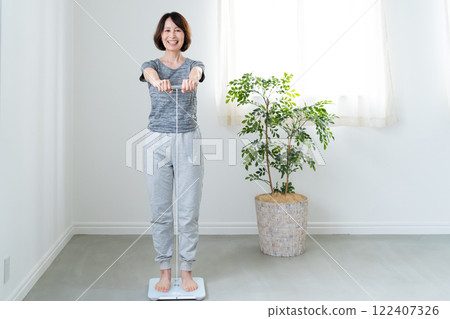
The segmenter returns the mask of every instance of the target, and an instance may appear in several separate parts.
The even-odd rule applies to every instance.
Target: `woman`
[[[164,52],[163,57],[143,63],[141,68],[142,74],[139,80],[148,82],[152,105],[148,128],[151,132],[152,140],[150,147],[153,155],[151,174],[147,172],[146,177],[152,212],[153,244],[158,256],[154,260],[160,264],[161,277],[154,289],[163,292],[169,291],[171,282],[171,259],[173,251],[173,222],[172,207],[176,204],[178,211],[180,270],[183,290],[192,291],[199,287],[192,278],[192,264],[195,260],[198,240],[198,219],[203,177],[203,164],[200,154],[194,154],[193,140],[201,138],[196,116],[196,88],[204,79],[204,63],[186,58],[181,54],[189,48],[191,41],[191,33],[189,25],[184,17],[175,11],[164,15],[160,20],[154,35],[155,46]],[[175,93],[172,87],[181,85],[181,91],[178,95],[178,111],[176,106]],[[172,198],[174,181],[176,186],[176,200]]]

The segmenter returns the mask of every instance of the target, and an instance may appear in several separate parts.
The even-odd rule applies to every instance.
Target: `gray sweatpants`
[[[190,271],[195,258],[199,236],[198,227],[199,209],[202,190],[204,166],[200,148],[194,150],[193,140],[202,138],[199,128],[193,131],[184,133],[164,133],[150,132],[153,139],[146,147],[146,179],[152,213],[152,222],[153,243],[157,254],[155,261],[160,263],[160,269],[170,269],[174,245],[174,218],[173,213],[174,209],[178,208],[178,229],[180,266],[181,270]]]

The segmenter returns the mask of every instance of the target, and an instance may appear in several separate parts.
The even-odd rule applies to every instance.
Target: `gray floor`
[[[289,258],[272,257],[260,253],[257,235],[238,236],[201,236],[193,275],[203,277],[206,284],[206,300],[373,300],[450,300],[450,235],[387,235],[377,236],[319,235],[313,236],[322,248],[308,237],[306,254]],[[144,236],[138,241],[110,268],[111,264],[139,237],[130,235],[75,235],[23,300],[76,300],[110,266],[108,270],[79,300],[147,300],[148,280],[159,275],[158,265],[153,262],[155,255],[150,236]]]

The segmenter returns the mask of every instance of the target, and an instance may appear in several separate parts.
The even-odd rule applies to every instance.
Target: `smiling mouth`
[[[167,41],[170,45],[174,45],[178,44],[178,41]]]

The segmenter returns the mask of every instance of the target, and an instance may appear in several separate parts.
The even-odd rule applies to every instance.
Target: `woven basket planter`
[[[308,201],[305,196],[298,194],[288,194],[288,197],[278,194],[272,196],[269,194],[263,194],[255,197],[260,247],[262,252],[269,255],[287,257],[301,255],[305,250],[306,232],[307,226]]]

